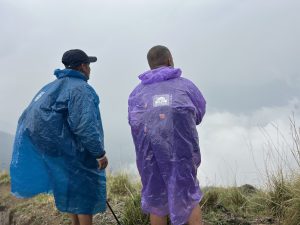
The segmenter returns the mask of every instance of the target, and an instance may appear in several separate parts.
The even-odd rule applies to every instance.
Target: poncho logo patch
[[[42,92],[41,92],[35,97],[34,102],[38,101],[45,93],[43,90]]]
[[[172,100],[172,96],[169,94],[166,94],[162,95],[157,95],[153,96],[153,107],[166,106],[172,105],[171,104]]]

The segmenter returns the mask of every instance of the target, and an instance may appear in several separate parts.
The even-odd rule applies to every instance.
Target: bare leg
[[[198,203],[197,205],[193,210],[189,218],[188,223],[190,225],[203,225],[202,220],[202,214],[201,209]]]
[[[78,217],[80,224],[81,225],[92,225],[92,221],[93,217],[92,215],[79,214]]]
[[[166,216],[162,217],[158,216],[154,214],[150,214],[150,221],[151,225],[167,225],[167,218]]]
[[[72,225],[80,225],[78,218],[79,217],[75,214],[69,214],[70,217],[72,222]]]

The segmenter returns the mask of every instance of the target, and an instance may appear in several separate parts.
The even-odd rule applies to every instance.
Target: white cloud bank
[[[262,185],[265,181],[265,172],[266,166],[270,169],[271,164],[275,160],[277,164],[280,160],[277,153],[271,151],[270,145],[274,144],[279,152],[288,158],[290,165],[295,165],[289,151],[289,147],[292,146],[290,117],[294,116],[295,123],[300,120],[300,111],[299,109],[300,103],[299,99],[292,99],[286,106],[280,107],[261,108],[248,114],[235,114],[227,112],[208,112],[203,121],[203,124],[198,128],[202,155],[202,164],[199,170],[199,178],[202,185],[229,185],[236,184],[240,185],[246,183],[257,185]]]

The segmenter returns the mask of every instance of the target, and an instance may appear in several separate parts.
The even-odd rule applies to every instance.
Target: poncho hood
[[[57,69],[54,71],[54,75],[59,79],[66,77],[73,77],[85,80],[86,81],[89,79],[82,73],[78,71],[70,69]]]
[[[150,84],[167,80],[180,77],[182,72],[180,68],[167,67],[163,66],[165,67],[161,67],[151,70],[147,71],[144,73],[138,76],[141,81],[142,84]]]

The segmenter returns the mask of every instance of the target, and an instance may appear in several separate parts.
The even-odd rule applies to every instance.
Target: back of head
[[[167,47],[159,45],[153,47],[149,50],[147,55],[148,63],[151,69],[154,69],[163,66],[174,66],[173,63],[173,61],[171,53]]]
[[[82,64],[89,64],[97,61],[97,57],[93,56],[89,56],[83,51],[79,49],[72,49],[65,52],[62,57],[62,62],[65,66],[67,68],[73,69],[78,67]]]
[[[62,61],[62,62],[65,66],[67,69],[71,69],[76,70],[82,73],[89,79],[90,73],[90,69],[89,64],[97,61],[97,57],[93,56],[89,56],[83,51],[79,49],[72,49],[68,51],[67,51],[63,54]]]

